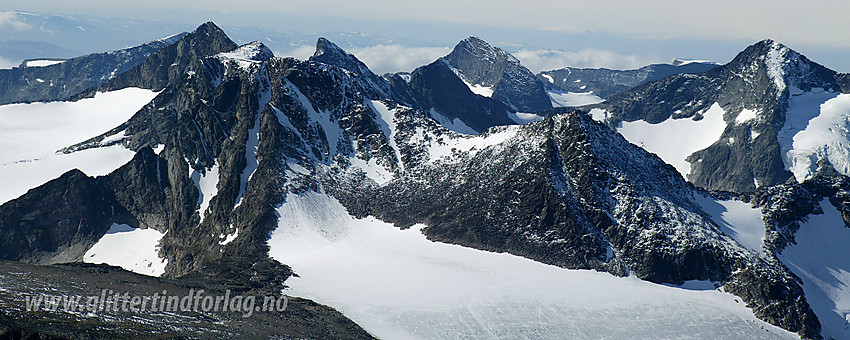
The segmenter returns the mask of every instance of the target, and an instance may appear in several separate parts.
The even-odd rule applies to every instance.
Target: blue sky
[[[850,1],[811,1],[807,2],[782,0],[728,1],[610,1],[482,1],[434,0],[427,2],[387,1],[237,1],[208,0],[201,3],[153,0],[132,3],[90,0],[68,2],[48,0],[36,1],[5,0],[0,6],[1,10],[19,10],[68,15],[94,15],[108,17],[156,20],[194,25],[211,19],[222,27],[253,26],[271,29],[310,32],[352,31],[403,38],[405,47],[434,48],[427,53],[422,50],[402,51],[396,46],[394,52],[430,56],[444,50],[466,36],[477,35],[494,44],[526,56],[522,61],[532,68],[548,68],[559,63],[574,63],[568,66],[627,68],[651,62],[669,62],[673,57],[704,59],[726,62],[748,45],[764,38],[774,39],[837,71],[850,72],[850,41],[846,24],[846,13],[850,13]],[[395,66],[382,64],[379,68],[407,67],[404,62]],[[10,28],[0,15],[0,30]],[[276,51],[293,54],[299,46],[293,46],[291,51]],[[377,57],[383,54],[373,48],[371,52]],[[365,54],[369,46],[358,46]],[[308,43],[300,51],[307,51]]]

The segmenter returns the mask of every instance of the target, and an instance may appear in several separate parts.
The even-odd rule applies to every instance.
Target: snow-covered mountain
[[[514,57],[502,49],[494,47],[477,37],[470,37],[457,44],[450,54],[411,72],[384,75],[393,88],[395,98],[398,102],[417,109],[430,112],[432,116],[453,131],[464,133],[479,133],[493,126],[521,124],[542,119],[533,113],[552,108],[552,101],[541,82]]]
[[[209,22],[154,53],[138,65],[79,95],[78,102],[47,103],[59,109],[135,91],[153,98],[112,126],[99,126],[83,133],[67,133],[69,141],[47,155],[10,152],[10,163],[62,173],[46,184],[34,183],[0,207],[3,258],[42,264],[64,261],[101,261],[188,283],[222,279],[268,293],[291,283],[291,292],[338,309],[378,337],[510,337],[522,334],[604,337],[697,334],[726,337],[785,338],[842,334],[835,317],[846,310],[841,294],[848,281],[798,255],[812,250],[806,243],[776,242],[809,230],[799,223],[817,210],[805,208],[818,197],[832,222],[847,209],[845,177],[824,171],[803,185],[768,188],[741,199],[711,194],[688,184],[676,169],[580,111],[556,109],[523,126],[508,114],[516,112],[502,102],[475,93],[443,58],[406,75],[378,77],[353,56],[322,38],[309,61],[275,57],[261,42],[237,46],[217,27]],[[67,168],[84,162],[78,155],[100,155],[119,149],[126,158],[101,174]],[[319,305],[317,314],[305,313],[311,334],[328,334],[336,324],[320,322],[333,311]],[[109,251],[136,238],[138,257]],[[797,281],[803,271],[811,282],[827,281],[813,290]],[[362,337],[360,328],[350,327],[339,336]],[[536,310],[566,310],[545,320]],[[599,314],[613,314],[609,322],[597,320]],[[24,111],[12,111],[2,125]],[[830,262],[843,271],[846,262]],[[285,336],[304,337],[292,329]]]
[[[99,85],[143,62],[148,56],[166,46],[176,43],[186,33],[182,33],[133,47],[110,52],[90,54],[65,60],[57,59],[25,60],[20,66],[9,69],[0,69],[0,104],[66,100],[85,90]]]
[[[442,58],[474,92],[497,100],[520,112],[535,112],[551,108],[551,103],[541,82],[537,80],[532,72],[520,64],[519,60],[504,50],[492,46],[478,37],[469,37],[458,43],[454,48],[451,53]]]
[[[654,64],[631,70],[614,70],[602,68],[583,68],[567,67],[560,69],[540,72],[536,76],[545,83],[549,92],[556,91],[593,94],[601,99],[606,99],[644,83],[663,79],[671,75],[701,73],[720,66],[716,63],[700,61],[685,61],[677,59],[670,64]]]
[[[814,175],[821,166],[829,164],[843,174],[850,173],[846,154],[848,139],[842,131],[847,110],[846,99],[850,86],[846,76],[830,70],[777,42],[765,40],[748,47],[727,64],[699,74],[683,74],[648,83],[614,96],[590,112],[594,117],[608,122],[632,142],[658,154],[696,185],[713,190],[748,192],[760,187],[781,183],[793,175],[800,182]]]

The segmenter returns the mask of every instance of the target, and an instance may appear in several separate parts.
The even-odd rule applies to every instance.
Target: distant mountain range
[[[674,60],[673,64],[655,64],[646,66],[633,70],[613,70],[601,68],[582,68],[566,67],[561,69],[541,72],[536,76],[551,88],[564,91],[580,93],[585,92],[591,92],[600,97],[605,99],[647,82],[660,80],[672,75],[702,73],[720,65],[709,62],[686,62],[679,60]]]
[[[845,155],[847,136],[839,132],[829,133],[833,129],[821,130],[809,120],[818,117],[843,130],[846,111],[834,110],[827,103],[843,104],[850,92],[850,76],[830,70],[781,44],[770,40],[764,40],[746,48],[729,63],[703,73],[674,75],[655,82],[649,82],[614,96],[599,106],[593,115],[615,127],[629,131],[635,122],[647,122],[634,134],[620,130],[634,144],[644,143],[668,162],[677,166],[680,172],[696,185],[709,189],[737,192],[751,192],[757,188],[782,183],[794,175],[799,182],[809,178],[822,166],[831,166],[843,174],[850,174],[850,166]],[[695,133],[684,133],[685,125],[691,125]],[[802,139],[806,136],[821,135],[813,140]]]
[[[754,338],[845,338],[850,263],[842,246],[850,241],[850,182],[841,165],[841,147],[850,141],[837,130],[821,148],[804,149],[797,136],[810,128],[799,125],[797,102],[824,104],[808,115],[840,123],[850,112],[843,105],[848,79],[775,42],[765,40],[747,48],[727,65],[693,64],[608,73],[588,71],[578,79],[564,76],[570,69],[533,74],[508,53],[472,36],[460,42],[449,55],[407,73],[376,75],[364,63],[329,40],[321,37],[310,59],[278,58],[261,42],[238,45],[211,21],[189,32],[98,62],[90,56],[49,66],[16,68],[9,72],[51,71],[53,86],[68,89],[45,99],[10,97],[6,102],[69,99],[63,102],[0,106],[0,131],[22,130],[12,123],[34,113],[102,110],[127,119],[95,133],[62,130],[39,124],[23,128],[26,142],[60,133],[75,141],[40,154],[12,141],[0,145],[4,162],[0,179],[22,174],[33,183],[0,206],[0,256],[3,273],[23,271],[33,280],[0,280],[0,291],[19,296],[41,292],[40,277],[61,293],[79,293],[88,277],[95,287],[117,280],[133,286],[230,288],[255,294],[296,292],[326,305],[298,298],[294,311],[258,315],[241,322],[217,313],[201,314],[190,327],[176,328],[174,316],[64,315],[61,328],[54,325],[59,313],[25,313],[15,298],[4,298],[18,307],[0,310],[0,321],[11,336],[100,337],[123,336],[122,329],[135,329],[127,336],[348,338],[391,337],[517,337],[521,334],[648,337],[691,334]],[[552,89],[571,92],[570,78],[619,92],[600,103],[578,109],[553,107]],[[563,291],[582,286],[579,281],[538,280],[548,272],[592,274],[602,274],[583,300],[563,299]],[[29,73],[6,83],[3,94],[36,92]],[[105,103],[104,95],[120,96],[119,102],[150,95],[140,109]],[[126,258],[108,254],[123,246],[114,236],[122,235],[140,247]],[[638,318],[653,327],[595,327],[611,320],[626,322]],[[660,292],[654,309],[639,301],[641,288]],[[102,262],[161,277],[143,277],[112,267],[63,262]],[[570,310],[563,318],[542,319],[533,310]],[[83,72],[83,65],[105,65],[117,72]],[[149,244],[133,237],[141,230],[156,237]],[[623,78],[636,83],[634,89],[615,89]],[[434,289],[443,299],[420,298]],[[538,322],[507,322],[533,315]],[[445,308],[434,300],[458,301]],[[793,149],[782,149],[790,135]],[[567,319],[589,320],[574,326]],[[657,146],[676,146],[670,153]]]

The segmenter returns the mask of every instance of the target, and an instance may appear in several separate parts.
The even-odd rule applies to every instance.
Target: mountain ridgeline
[[[154,41],[130,48],[109,52],[91,54],[70,59],[54,64],[46,66],[32,66],[28,67],[24,65],[10,69],[0,69],[0,104],[66,100],[83,91],[102,84],[116,76],[122,74],[143,62],[153,53],[180,40],[183,35],[175,35],[170,37]]]
[[[78,93],[79,98],[132,86],[159,91],[158,95],[126,122],[98,136],[63,149],[63,153],[92,152],[116,143],[137,152],[131,161],[105,176],[90,177],[76,169],[1,206],[2,258],[40,264],[78,260],[115,222],[163,232],[158,255],[167,261],[164,277],[176,280],[210,280],[225,277],[228,283],[251,282],[244,290],[280,291],[293,269],[269,257],[269,236],[282,222],[276,208],[287,204],[287,194],[328,193],[356,217],[372,216],[404,228],[423,222],[423,233],[431,240],[520,256],[564,268],[597,270],[620,276],[632,275],[656,283],[681,284],[693,280],[713,281],[742,299],[761,319],[807,338],[819,338],[822,328],[796,276],[777,258],[798,223],[815,209],[800,208],[793,216],[776,215],[764,257],[726,234],[699,202],[712,196],[685,180],[674,168],[580,110],[552,109],[543,83],[508,54],[473,37],[463,41],[449,55],[408,74],[377,76],[355,57],[322,37],[310,59],[276,58],[261,42],[237,46],[215,24],[207,23],[152,53],[142,62],[94,88]],[[765,42],[744,52],[734,62],[699,75],[675,75],[615,96],[602,105],[617,120],[664,121],[677,109],[677,117],[692,117],[712,103],[692,101],[698,95],[721,102],[728,112],[751,105],[772,107],[788,98],[787,90],[758,70],[746,82],[735,77],[745,66],[762,62],[758,55],[773,46]],[[764,207],[810,202],[814,196],[830,198],[846,217],[850,215],[846,178],[832,173],[819,175],[814,182],[762,192],[750,199]],[[283,335],[295,337],[368,337],[362,330],[321,305],[304,318],[330,318],[337,323],[310,323]],[[798,57],[813,72],[794,76],[790,86],[841,90],[836,74]],[[763,164],[765,183],[780,183],[789,177],[778,162]],[[518,126],[511,113],[545,110],[543,120]],[[693,178],[697,185],[715,183],[697,167]],[[649,96],[662,88],[672,96],[666,105]],[[198,178],[214,178],[214,192],[200,185]],[[771,120],[756,128],[776,128],[779,121]],[[780,192],[803,191],[798,200]],[[478,135],[458,133],[461,124]],[[63,192],[78,198],[62,204]],[[771,99],[745,94],[769,92]]]
[[[690,119],[699,122],[705,113],[715,104],[722,108],[726,128],[713,144],[688,156],[687,161],[691,166],[690,173],[683,174],[696,185],[711,190],[722,190],[741,193],[753,191],[757,188],[782,183],[792,176],[788,151],[793,148],[792,139],[794,133],[805,128],[806,118],[799,127],[789,123],[797,116],[814,117],[819,114],[821,102],[807,104],[811,95],[850,92],[845,75],[830,70],[783,45],[770,40],[764,40],[746,48],[729,63],[702,73],[673,75],[658,81],[646,83],[612,97],[597,107],[605,111],[606,121],[615,128],[621,123],[642,120],[652,124],[679,119]],[[670,135],[671,140],[690,137]],[[818,167],[813,167],[810,176]],[[806,176],[797,176],[801,181]],[[832,164],[839,170],[839,164]]]
[[[684,62],[676,60],[671,64],[654,64],[631,70],[616,70],[601,68],[583,68],[567,67],[555,70],[541,72],[537,76],[550,89],[579,93],[590,92],[602,98],[607,99],[619,93],[645,83],[660,80],[672,75],[701,73],[720,66],[714,63],[704,62]]]

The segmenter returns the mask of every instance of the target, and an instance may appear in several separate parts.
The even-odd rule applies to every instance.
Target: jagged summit
[[[487,61],[495,63],[501,60],[517,64],[520,63],[518,59],[502,49],[491,45],[479,37],[475,36],[470,36],[460,41],[454,48],[447,58],[455,58],[462,54],[468,54]]]
[[[316,50],[313,56],[309,58],[309,61],[319,62],[339,67],[348,71],[364,79],[369,87],[373,88],[380,97],[388,97],[392,91],[389,83],[383,78],[374,73],[361,61],[353,55],[344,50],[326,38],[321,37],[317,39]]]
[[[459,42],[449,54],[442,58],[458,75],[465,82],[477,93],[493,98],[521,112],[534,112],[548,109],[552,107],[550,99],[545,90],[543,83],[535,77],[533,73],[522,65],[519,60],[503,49],[491,45],[480,38],[472,36]]]
[[[315,58],[317,58],[327,54],[331,55],[332,57],[348,57],[353,55],[348,53],[337,45],[324,37],[319,37],[316,44],[316,49],[313,56]]]
[[[749,46],[735,57],[727,66],[751,77],[755,76],[754,72],[765,72],[774,85],[777,97],[781,96],[789,86],[796,90],[809,91],[813,88],[822,88],[826,90],[840,91],[840,86],[835,82],[836,72],[810,60],[803,55],[783,44],[770,39],[766,39]]]

